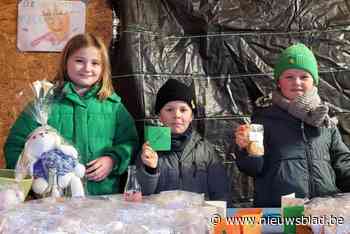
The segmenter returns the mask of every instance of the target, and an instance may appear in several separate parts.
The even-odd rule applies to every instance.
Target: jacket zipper
[[[304,122],[301,122],[301,127],[303,140],[306,146],[306,153],[307,163],[309,175],[308,174],[309,188],[309,198],[314,196],[314,185],[312,177],[313,173],[312,164],[312,159],[311,150],[312,146],[305,133]]]
[[[180,179],[179,184],[179,189],[183,189],[183,184],[182,186],[183,181],[181,180],[183,180],[182,169],[182,163],[181,159],[178,163],[178,168],[179,166],[178,170],[179,168],[179,181]]]

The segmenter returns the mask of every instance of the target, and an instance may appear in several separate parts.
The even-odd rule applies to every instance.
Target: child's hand
[[[143,164],[151,168],[156,168],[158,163],[158,156],[156,152],[148,145],[148,142],[147,142],[143,144],[142,148],[142,152],[141,157]]]
[[[86,176],[89,180],[98,181],[100,181],[104,179],[109,175],[112,170],[114,166],[114,160],[109,156],[101,156],[101,157],[89,162],[87,165]]]
[[[242,149],[248,148],[247,147],[249,143],[249,125],[247,124],[243,124],[245,125],[241,125],[236,129],[235,134],[235,143]]]

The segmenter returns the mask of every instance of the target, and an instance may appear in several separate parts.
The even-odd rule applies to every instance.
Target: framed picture
[[[17,37],[17,46],[20,51],[37,51],[58,52],[62,50],[69,39],[73,36],[85,32],[86,16],[86,1],[74,1],[52,0],[20,0],[18,4]]]

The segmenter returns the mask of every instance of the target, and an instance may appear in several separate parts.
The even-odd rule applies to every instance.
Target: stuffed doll
[[[58,187],[63,189],[69,186],[73,197],[79,197],[84,196],[84,189],[81,180],[85,173],[85,169],[84,165],[80,164],[78,160],[78,153],[74,147],[63,142],[62,138],[55,129],[47,125],[35,129],[26,142],[22,157],[27,159],[29,162],[29,168],[34,178],[32,186],[33,191],[38,194],[44,194],[47,190],[49,185],[48,180],[50,170],[53,169],[56,171]]]

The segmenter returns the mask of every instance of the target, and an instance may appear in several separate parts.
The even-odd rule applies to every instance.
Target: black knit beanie
[[[158,115],[161,109],[161,108],[169,102],[172,101],[183,101],[187,103],[194,112],[195,108],[195,98],[193,84],[193,82],[191,86],[188,86],[175,79],[169,79],[159,90],[156,97],[155,111]]]

